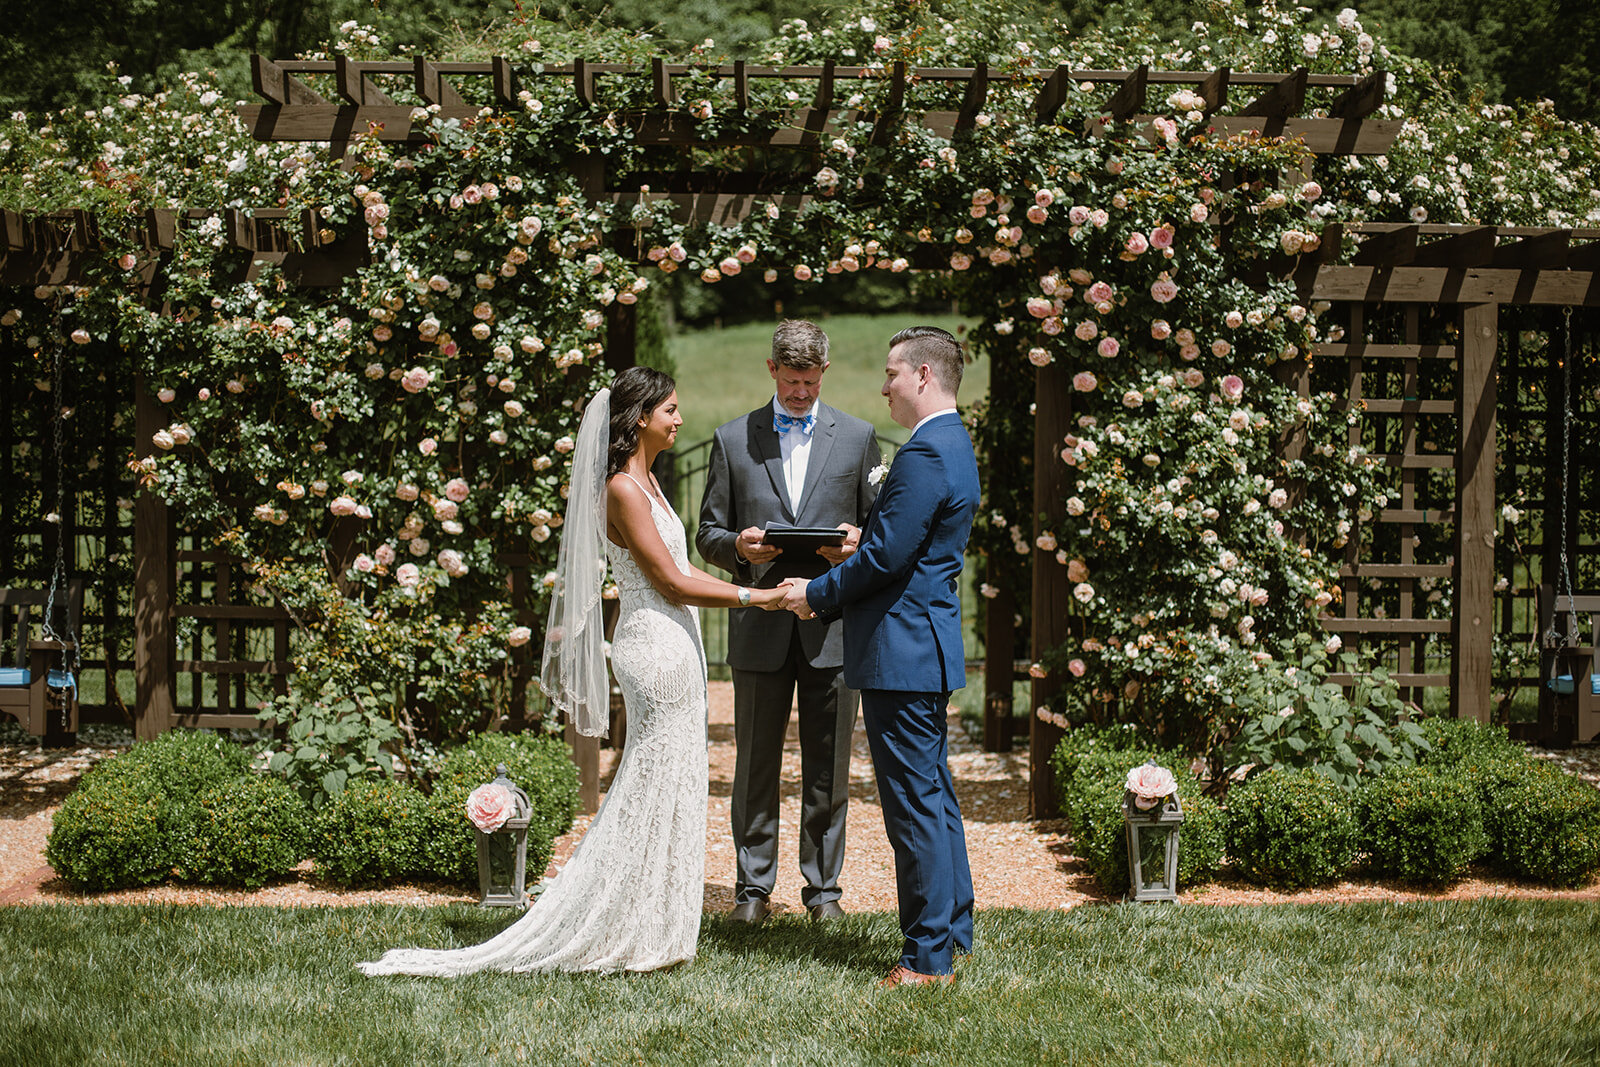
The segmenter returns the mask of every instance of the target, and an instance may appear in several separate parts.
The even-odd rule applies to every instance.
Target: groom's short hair
[[[964,357],[961,343],[948,331],[932,326],[914,326],[899,331],[889,340],[890,351],[901,345],[906,346],[902,354],[904,361],[914,367],[926,362],[940,383],[954,397],[957,393],[963,376]]]
[[[775,331],[772,342],[771,359],[776,365],[790,368],[807,369],[829,366],[829,341],[826,333],[812,322],[805,320],[782,320]]]

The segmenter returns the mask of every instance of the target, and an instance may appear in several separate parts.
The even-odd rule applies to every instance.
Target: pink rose
[[[1169,323],[1162,319],[1152,320],[1151,327],[1151,335],[1153,339],[1160,340],[1164,340],[1171,336],[1172,330]]]
[[[964,253],[954,253],[950,258],[950,265],[953,270],[962,271],[968,270],[972,263],[972,258]]]
[[[405,391],[414,394],[419,393],[429,385],[433,379],[432,373],[418,365],[405,372],[400,379],[400,384]]]
[[[355,569],[362,573],[369,573],[374,569],[375,563],[373,559],[364,553],[357,555],[353,563]]]
[[[1036,204],[1028,208],[1025,214],[1029,222],[1037,225],[1042,224],[1048,220],[1048,213],[1046,209]]]
[[[476,184],[465,187],[460,194],[463,201],[468,204],[475,204],[480,202],[482,198],[482,192]]]
[[[1243,392],[1243,382],[1239,376],[1230,374],[1223,377],[1220,383],[1221,394],[1228,400],[1235,401],[1241,397]]]
[[[493,833],[506,824],[515,814],[516,800],[513,794],[505,785],[492,782],[477,787],[469,795],[466,802],[466,812],[469,819],[481,833]]]
[[[1087,300],[1091,303],[1097,304],[1111,300],[1114,294],[1112,287],[1104,281],[1095,281],[1088,289],[1085,295]]]
[[[794,276],[797,280],[802,282],[809,281],[814,275],[812,270],[808,265],[800,264],[794,268]]]
[[[1152,284],[1150,291],[1151,297],[1159,303],[1168,303],[1176,297],[1179,286],[1164,275]]]
[[[1087,371],[1083,371],[1073,376],[1073,386],[1076,391],[1087,393],[1093,391],[1097,386],[1098,382],[1096,376]]]
[[[1054,196],[1050,189],[1040,189],[1035,194],[1035,205],[1042,208],[1047,208],[1051,206],[1054,201]]]
[[[1074,583],[1086,581],[1089,575],[1086,563],[1082,559],[1074,558],[1067,563],[1067,572],[1068,580]]]
[[[1041,326],[1042,331],[1047,335],[1052,336],[1058,335],[1064,327],[1060,317],[1053,316],[1042,321]]]
[[[517,626],[509,631],[507,637],[508,644],[512,647],[520,647],[528,644],[532,636],[531,628],[524,626]]]
[[[1068,211],[1069,221],[1074,225],[1081,226],[1089,219],[1089,209],[1081,205],[1074,205]]]
[[[1213,355],[1220,358],[1229,355],[1232,350],[1232,346],[1228,341],[1221,339],[1217,339],[1212,343],[1211,348]]]
[[[1028,313],[1033,317],[1041,319],[1046,318],[1053,314],[1055,310],[1053,302],[1042,297],[1032,297],[1027,301],[1026,306]]]
[[[1075,677],[1082,677],[1086,672],[1086,665],[1083,660],[1075,658],[1068,662],[1068,671]]]
[[[1074,334],[1079,340],[1088,341],[1095,339],[1098,335],[1098,326],[1093,320],[1083,320],[1074,328]]]
[[[1149,249],[1150,243],[1143,233],[1134,230],[1127,239],[1125,246],[1127,252],[1135,256],[1141,255]]]
[[[398,568],[395,575],[397,582],[404,587],[413,587],[417,585],[420,578],[420,571],[416,565],[408,562]]]
[[[136,259],[132,253],[125,253],[117,259],[118,265],[124,270],[131,270],[136,264]]]
[[[1028,356],[1029,362],[1034,365],[1040,367],[1049,365],[1052,361],[1052,356],[1047,350],[1041,347],[1034,347],[1029,349]]]
[[[438,447],[435,439],[429,437],[421,440],[418,444],[418,450],[422,455],[427,456],[434,454]]]
[[[1174,238],[1174,232],[1170,225],[1165,225],[1152,231],[1149,236],[1150,246],[1158,250],[1164,250],[1172,246]]]
[[[374,553],[375,562],[380,565],[387,566],[393,563],[395,559],[395,551],[392,545],[385,543],[377,548]]]
[[[357,509],[357,502],[347,495],[340,495],[330,502],[329,509],[334,515],[341,516],[353,515]]]
[[[444,488],[445,495],[451,500],[457,503],[465,502],[469,495],[471,489],[463,479],[455,478],[447,482]]]
[[[1098,352],[1101,357],[1109,359],[1117,356],[1120,350],[1120,343],[1113,337],[1107,336],[1102,339],[1098,346]]]
[[[1171,771],[1150,762],[1129,770],[1125,784],[1127,790],[1135,795],[1135,804],[1142,809],[1152,808],[1164,798],[1176,792],[1177,784]]]

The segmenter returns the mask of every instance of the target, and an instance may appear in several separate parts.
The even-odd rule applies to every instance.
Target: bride
[[[601,619],[601,593],[607,556],[620,594],[620,612],[611,647],[611,662],[625,702],[630,728],[608,795],[568,863],[518,922],[481,945],[451,950],[397,949],[359,966],[367,975],[400,974],[451,976],[481,971],[648,971],[693,959],[702,913],[707,788],[706,671],[696,607],[779,606],[784,590],[739,588],[689,565],[683,527],[649,471],[656,456],[674,443],[681,421],[673,379],[657,370],[634,366],[597,394],[585,410],[576,445],[543,662],[542,688],[585,735],[603,734],[609,726],[609,697]]]

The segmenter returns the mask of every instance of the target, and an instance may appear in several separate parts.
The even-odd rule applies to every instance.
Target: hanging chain
[[[1563,409],[1562,495],[1560,517],[1560,573],[1566,596],[1570,599],[1574,595],[1568,557],[1567,524],[1568,512],[1571,498],[1570,485],[1571,425],[1574,417],[1571,404],[1573,347],[1571,321],[1572,307],[1564,308],[1565,334],[1564,382],[1562,403]]]
[[[55,609],[58,593],[62,586],[66,572],[64,548],[68,526],[65,513],[64,454],[65,422],[69,412],[63,401],[64,375],[64,346],[57,335],[52,376],[53,436],[56,481],[55,506],[47,521],[52,517],[56,527],[55,554],[47,596],[41,635],[47,640],[72,646],[62,652],[62,667],[74,679],[81,663],[81,657],[70,621],[70,605],[66,635],[59,633],[54,629]],[[62,698],[63,729],[67,728],[67,700]],[[55,332],[59,336],[59,326]]]

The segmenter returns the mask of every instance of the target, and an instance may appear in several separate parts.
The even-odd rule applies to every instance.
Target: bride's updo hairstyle
[[[664,402],[675,391],[675,381],[671,376],[652,368],[636,366],[622,371],[611,386],[607,478],[617,474],[639,447],[639,423]]]

